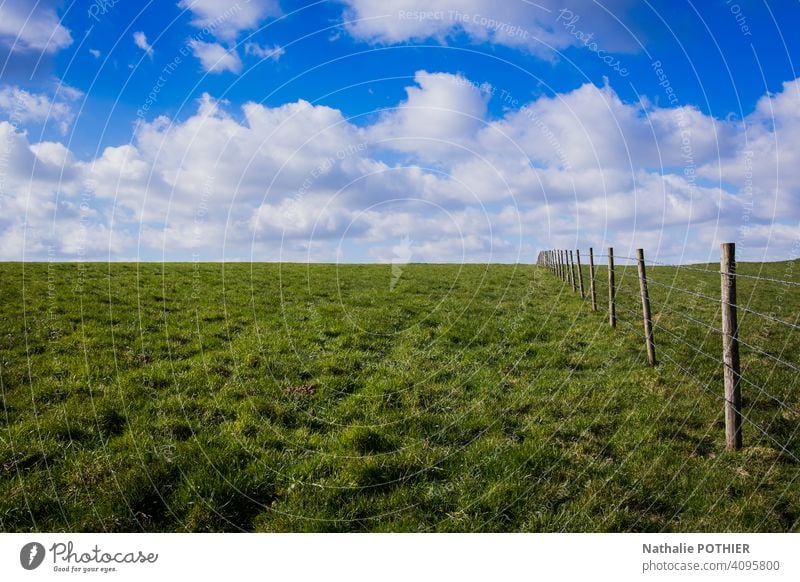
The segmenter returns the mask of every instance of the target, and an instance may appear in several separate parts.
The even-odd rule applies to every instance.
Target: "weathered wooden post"
[[[569,262],[568,266],[569,270],[569,278],[573,293],[576,291],[575,273],[574,268],[575,267],[574,263],[573,250],[568,251]]]
[[[736,278],[735,243],[723,243],[721,247],[721,297],[722,321],[724,377],[725,403],[725,424],[727,449],[736,450],[742,448],[741,417],[740,363],[736,295]]]
[[[556,249],[555,249],[551,252],[553,253],[554,267],[554,273],[557,277],[560,276],[560,270],[558,253]]]
[[[585,298],[584,284],[583,279],[581,264],[580,257],[580,250],[576,248],[576,255],[577,269],[579,285],[580,294],[582,299]]]
[[[643,313],[643,320],[648,359],[651,366],[656,366],[656,360],[654,339],[651,315],[651,310],[647,285],[646,272],[643,248],[637,249],[637,259],[640,288]]]
[[[593,252],[593,248],[591,246],[589,249],[589,257],[590,279],[590,287],[592,310],[597,311],[596,289],[595,272]]]
[[[608,292],[609,314],[609,322],[612,327],[616,327],[615,295],[615,283],[614,264],[613,247],[608,247],[608,280],[609,288]]]
[[[561,278],[562,274],[562,270],[561,261],[560,251],[556,249],[554,251],[556,259],[556,273],[559,278]]]

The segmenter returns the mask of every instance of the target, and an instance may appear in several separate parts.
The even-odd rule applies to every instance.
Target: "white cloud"
[[[739,241],[742,256],[784,257],[790,252],[800,217],[800,163],[794,143],[800,133],[799,81],[786,84],[780,93],[764,97],[744,122],[714,119],[692,108],[672,109],[622,101],[610,87],[585,86],[554,97],[541,97],[492,121],[485,110],[489,92],[455,75],[420,71],[397,108],[361,127],[349,121],[336,109],[300,101],[272,107],[249,102],[236,112],[207,95],[198,100],[196,112],[180,122],[161,117],[138,126],[131,144],[106,148],[96,160],[78,161],[61,143],[32,143],[9,123],[0,124],[0,139],[9,145],[0,198],[0,243],[6,256],[20,256],[25,233],[25,256],[33,257],[49,246],[66,255],[89,251],[130,257],[141,247],[145,255],[185,260],[194,251],[205,260],[226,257],[296,260],[391,260],[392,247],[406,237],[414,241],[414,260],[450,261],[523,260],[541,246],[617,246],[623,255],[642,245],[655,260],[708,258],[721,238]],[[746,202],[754,200],[746,234],[741,233]],[[78,241],[73,234],[82,211],[86,224]],[[686,160],[682,135],[689,138],[691,165]],[[80,202],[88,196],[88,214]],[[752,195],[745,190],[752,177]],[[437,149],[415,146],[434,143]]]
[[[575,0],[569,4],[569,14],[561,12],[565,4],[558,0],[540,0],[536,2],[499,2],[495,0],[466,0],[456,3],[449,0],[385,0],[379,3],[372,0],[341,0],[346,4],[345,19],[347,28],[354,37],[373,43],[399,43],[433,38],[443,42],[449,37],[461,32],[466,33],[474,43],[486,42],[519,48],[547,57],[553,57],[553,49],[561,49],[579,43],[575,31],[594,35],[601,47],[608,51],[633,51],[637,45],[631,35],[616,19],[626,21],[625,14],[635,3],[631,0],[611,0],[599,5],[592,0]]]
[[[416,86],[406,88],[407,99],[395,109],[385,113],[379,122],[370,128],[369,136],[372,141],[387,140],[389,146],[395,149],[428,154],[436,158],[443,149],[453,154],[453,143],[464,143],[464,139],[473,135],[484,124],[490,87],[486,85],[478,87],[461,76],[442,73],[430,73],[419,70],[415,75]]]
[[[213,35],[226,41],[233,41],[241,31],[255,28],[261,22],[267,18],[277,16],[281,14],[279,3],[275,0],[250,0],[231,4],[214,0],[180,0],[178,7],[191,11],[193,15],[192,24],[196,27],[209,30]]]
[[[228,71],[238,74],[242,68],[241,60],[235,50],[230,50],[219,44],[215,43],[209,43],[197,40],[191,40],[189,44],[193,51],[193,54],[199,59],[204,70],[213,73],[220,73]]]
[[[101,55],[101,51],[97,49],[89,49],[89,53],[95,58],[99,58]]]
[[[68,150],[61,144],[47,142],[31,145],[28,141],[27,135],[4,120],[0,125],[0,143],[5,144],[0,175],[0,258],[8,260],[19,260],[37,253],[40,258],[45,255],[46,248],[52,240],[52,219],[57,208],[57,196],[63,192],[77,193],[75,186],[79,174],[76,167],[77,162]],[[23,256],[23,240],[27,246]]]
[[[57,91],[57,101],[44,94],[32,93],[15,86],[8,86],[0,88],[0,109],[11,122],[17,124],[54,122],[63,135],[67,132],[74,119],[75,115],[71,104],[83,95],[80,91],[62,84]]]
[[[250,226],[258,238],[277,239],[283,237],[316,240],[334,239],[340,237],[348,230],[354,235],[362,234],[366,226],[358,223],[358,216],[352,211],[335,204],[331,205],[328,197],[310,196],[293,199],[285,199],[276,204],[265,203],[259,206],[253,215]]]
[[[249,42],[244,44],[245,54],[255,56],[262,59],[270,59],[277,62],[285,53],[285,51],[281,46],[277,45],[271,47],[267,46],[262,46],[256,43]]]
[[[4,0],[0,5],[0,42],[11,48],[16,52],[34,51],[48,53],[54,53],[72,44],[72,38],[69,30],[62,25],[55,11],[51,6],[52,2],[31,2],[27,0]]]
[[[800,208],[800,144],[796,144],[796,136],[800,135],[800,79],[783,83],[782,92],[761,97],[757,103],[756,110],[741,123],[735,125],[737,133],[734,143],[735,151],[719,160],[715,159],[708,160],[699,170],[700,175],[711,180],[728,182],[744,189],[745,196],[742,201],[741,216],[752,213],[758,218],[769,220],[799,216]]]
[[[565,170],[560,178],[552,179],[550,171],[543,173],[547,195],[565,198],[574,197],[576,188],[581,191],[590,187],[599,193],[624,189],[633,190],[636,173],[641,169],[658,174],[674,174],[682,176],[697,172],[701,166],[734,155],[739,140],[734,124],[714,119],[688,107],[670,109],[653,107],[646,104],[625,104],[609,87],[599,88],[588,84],[572,92],[552,98],[541,98],[519,112],[509,114],[504,120],[492,125],[497,132],[508,136],[523,149],[535,166],[549,169],[559,167]],[[493,135],[485,130],[480,137],[484,148],[489,149]]]
[[[133,33],[133,38],[136,45],[138,47],[145,52],[148,56],[152,58],[154,53],[153,47],[150,45],[144,32],[138,31]]]

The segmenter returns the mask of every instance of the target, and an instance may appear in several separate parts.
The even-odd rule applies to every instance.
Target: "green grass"
[[[800,531],[800,379],[791,366],[800,367],[796,325],[800,304],[798,288],[740,279],[739,301],[784,323],[742,313],[741,338],[790,366],[743,347],[744,375],[761,389],[744,385],[744,450],[728,453],[724,446],[719,336],[703,326],[719,327],[718,304],[652,284],[659,367],[646,366],[634,270],[620,268],[619,327],[611,330],[605,314],[605,269],[598,269],[600,312],[595,313],[546,269],[528,266],[408,265],[393,292],[390,266],[159,264],[1,264],[0,269],[0,530],[22,531]],[[719,275],[664,267],[649,269],[651,280],[718,298]],[[741,272],[798,281],[797,262],[739,266]]]

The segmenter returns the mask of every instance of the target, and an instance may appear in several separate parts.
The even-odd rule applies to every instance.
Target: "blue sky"
[[[390,262],[400,253],[417,262],[530,262],[541,247],[620,247],[622,255],[640,246],[661,261],[716,260],[719,242],[735,240],[744,259],[784,259],[800,252],[800,143],[800,85],[794,61],[800,40],[790,29],[800,13],[797,1],[629,1],[347,0],[327,2],[177,0],[145,3],[107,0],[80,3],[7,0],[0,7],[0,126],[5,154],[0,157],[0,258],[7,260],[255,260]]]

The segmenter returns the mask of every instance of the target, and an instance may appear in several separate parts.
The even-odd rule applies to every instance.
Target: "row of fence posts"
[[[740,366],[737,309],[736,302],[735,243],[722,243],[720,257],[722,325],[724,385],[724,405],[726,444],[729,449],[740,449],[742,445],[741,427],[742,423],[741,410]],[[537,263],[547,268],[569,285],[585,299],[585,293],[581,262],[580,250],[559,249],[540,251]],[[649,365],[657,366],[655,342],[643,249],[637,249],[636,259],[642,306],[644,335]],[[608,247],[608,319],[611,327],[616,327],[616,290],[614,256],[614,248]],[[589,290],[592,311],[597,311],[596,274],[593,248],[589,248]]]

